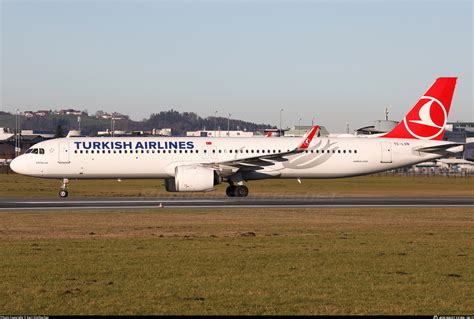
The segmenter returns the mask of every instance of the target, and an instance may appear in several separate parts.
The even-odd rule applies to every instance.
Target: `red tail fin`
[[[316,133],[319,128],[318,124],[317,126],[313,126],[313,127],[310,131],[306,133],[304,140],[300,145],[298,148],[301,150],[304,150],[308,148]]]
[[[449,112],[457,78],[455,77],[443,77],[437,79],[427,92],[419,100],[416,104],[400,123],[391,131],[380,137],[391,138],[404,138],[417,139],[440,140],[442,139]]]

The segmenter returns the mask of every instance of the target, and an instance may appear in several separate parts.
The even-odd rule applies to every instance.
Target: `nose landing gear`
[[[68,196],[68,186],[69,180],[67,179],[63,179],[61,189],[59,193],[59,196],[63,198],[69,197]]]

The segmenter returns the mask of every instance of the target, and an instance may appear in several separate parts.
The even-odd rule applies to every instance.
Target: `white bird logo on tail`
[[[430,113],[432,104],[433,104],[434,100],[429,100],[431,101],[428,101],[420,108],[419,113],[420,120],[411,120],[409,121],[415,123],[419,124],[438,128],[443,128],[443,126],[440,126],[434,123],[431,117]]]

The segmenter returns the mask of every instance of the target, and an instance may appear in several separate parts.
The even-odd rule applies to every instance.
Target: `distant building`
[[[444,133],[443,140],[461,143],[465,143],[465,149],[463,153],[457,156],[467,160],[474,161],[474,122],[448,122],[446,126],[445,135]]]
[[[30,118],[31,118],[35,116],[35,113],[31,111],[26,111],[19,114],[23,116],[25,117]]]
[[[161,129],[154,129],[151,131],[151,135],[164,136],[172,136],[172,129],[170,128],[165,128]]]
[[[254,133],[253,132],[243,131],[221,131],[223,130],[218,131],[212,130],[214,131],[207,131],[201,130],[203,131],[190,131],[186,132],[186,136],[193,137],[253,137]]]
[[[39,110],[35,112],[34,113],[35,116],[43,117],[51,113],[49,110]]]
[[[286,131],[290,130],[288,129],[279,129],[267,128],[269,129],[264,129],[264,135],[268,137],[277,137],[284,136]]]
[[[56,114],[61,115],[86,115],[88,114],[84,112],[79,110],[71,109],[63,109],[56,112]]]

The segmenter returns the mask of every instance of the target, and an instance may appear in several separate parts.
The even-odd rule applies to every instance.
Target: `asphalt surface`
[[[0,199],[0,211],[29,210],[49,210],[72,209],[151,209],[174,208],[288,208],[357,207],[474,207],[474,198],[465,197],[461,198],[365,198],[358,197],[354,198],[347,197],[321,198],[225,198],[221,199],[209,198],[188,198],[118,198],[94,199],[90,198],[42,199]]]

